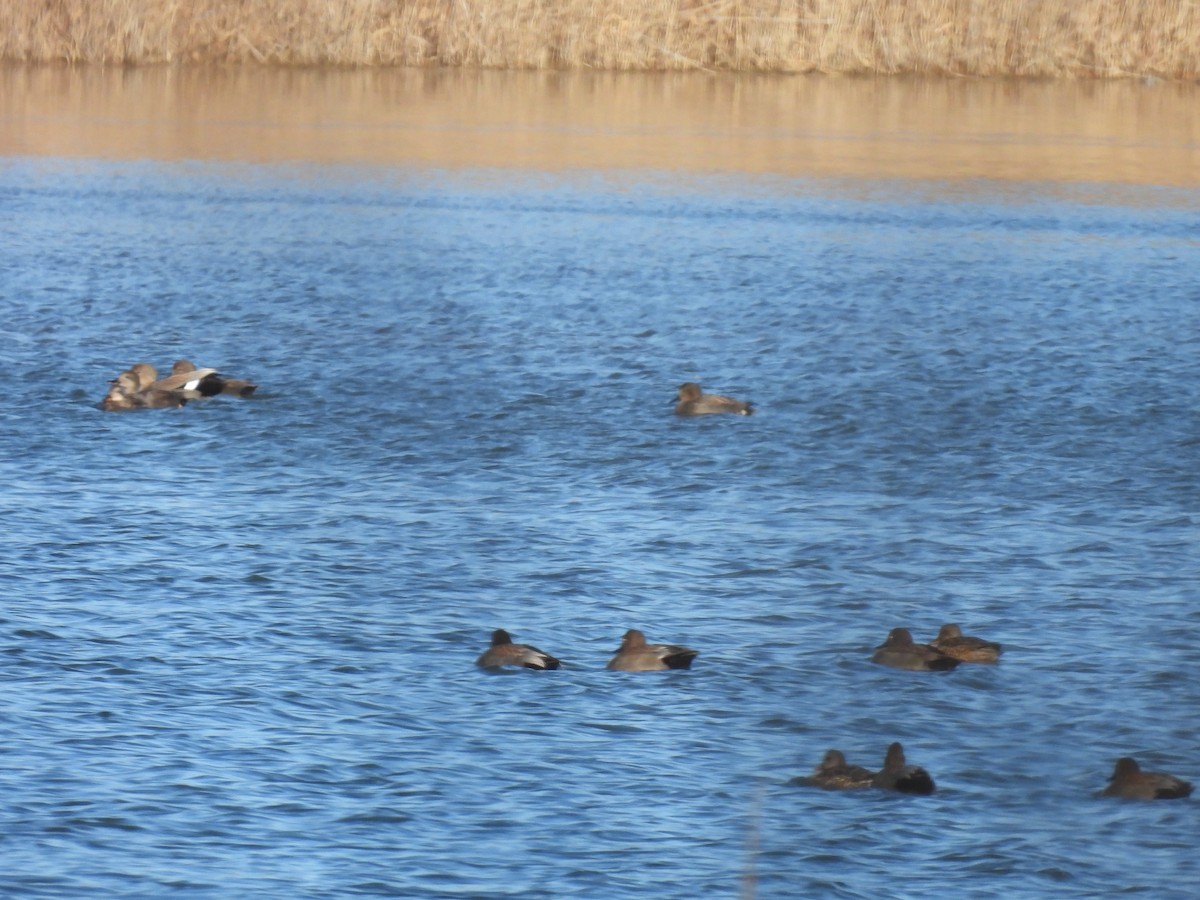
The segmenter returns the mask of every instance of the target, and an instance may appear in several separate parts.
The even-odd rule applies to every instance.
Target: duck
[[[675,414],[679,416],[693,416],[722,413],[728,413],[746,416],[753,415],[753,403],[725,396],[703,393],[700,384],[688,381],[679,387],[677,401],[674,408]]]
[[[120,411],[140,408],[135,398],[137,391],[137,380],[131,372],[124,372],[110,382],[110,387],[100,405],[104,411]]]
[[[1181,799],[1191,795],[1193,788],[1192,784],[1169,774],[1157,772],[1143,772],[1137,762],[1131,757],[1122,757],[1117,760],[1108,785],[1102,792],[1102,796],[1141,800],[1168,799]]]
[[[136,382],[138,392],[157,391],[180,393],[184,399],[194,399],[211,395],[200,389],[206,377],[215,374],[216,369],[209,369],[188,373],[173,374],[159,380],[157,370],[153,365],[146,363],[135,363],[127,372],[133,376]]]
[[[630,629],[624,635],[620,646],[606,666],[607,670],[633,672],[662,671],[672,669],[688,669],[699,652],[684,646],[647,643],[644,633],[636,629]]]
[[[902,746],[899,742],[893,742],[889,747],[886,754],[883,769],[874,775],[872,784],[881,788],[902,793],[925,795],[934,793],[936,788],[933,780],[923,768],[907,764]]]
[[[197,369],[189,364],[190,368],[179,369],[178,365],[173,367],[171,374],[155,381],[150,387],[162,390],[182,391],[191,399],[214,396],[221,392],[222,380],[214,368]]]
[[[959,660],[945,654],[928,645],[915,643],[908,628],[898,627],[891,630],[885,642],[876,648],[872,658],[873,662],[890,667],[915,671],[942,671],[952,669],[959,665]]]
[[[942,626],[937,636],[929,645],[938,651],[962,662],[990,664],[997,662],[1002,651],[1002,646],[998,643],[992,642],[973,636],[964,636],[957,624],[948,623]]]
[[[158,378],[156,369],[153,365],[142,362],[136,363],[127,371],[135,377],[137,390],[144,390],[152,386]]]
[[[177,408],[186,404],[188,398],[181,392],[157,389],[152,387],[139,388],[140,378],[131,370],[126,370],[110,383],[110,388],[100,405],[104,411],[121,411],[151,408]]]
[[[257,388],[257,385],[245,380],[224,378],[213,368],[198,369],[190,360],[180,359],[173,362],[171,379],[192,375],[195,380],[194,387],[192,380],[187,382],[189,387],[198,390],[202,396],[214,396],[218,394],[228,394],[242,398],[250,397]]]
[[[483,668],[498,668],[509,666],[539,670],[554,670],[560,668],[561,661],[535,647],[529,645],[514,643],[509,633],[502,629],[497,629],[492,634],[490,647],[476,659],[476,665]]]
[[[848,764],[842,751],[830,748],[825,754],[821,762],[814,770],[811,776],[801,777],[794,781],[800,784],[818,787],[828,790],[846,790],[870,787],[874,784],[874,773],[864,767]]]

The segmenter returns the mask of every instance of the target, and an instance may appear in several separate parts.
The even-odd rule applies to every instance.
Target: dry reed
[[[269,0],[7,0],[0,11],[0,60],[120,64],[251,62],[293,65],[437,65],[516,68],[585,68],[639,70],[703,69],[802,72],[1048,76],[1151,76],[1188,80],[1200,74],[1200,0]]]

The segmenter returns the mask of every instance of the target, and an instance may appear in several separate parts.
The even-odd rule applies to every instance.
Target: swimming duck
[[[928,645],[915,643],[908,628],[892,628],[885,643],[876,648],[872,658],[873,662],[896,668],[917,671],[938,671],[952,669],[959,664],[959,660],[946,655]]]
[[[886,755],[883,769],[874,775],[873,782],[876,787],[903,793],[926,795],[934,793],[935,785],[931,777],[923,768],[907,764],[902,746],[899,742],[893,742],[889,747]]]
[[[492,634],[490,647],[476,661],[476,665],[485,668],[497,668],[507,666],[512,666],[540,670],[557,670],[561,664],[559,660],[533,646],[514,643],[508,632],[502,629],[497,629]]]
[[[692,416],[721,413],[729,413],[746,416],[753,415],[753,403],[724,396],[703,393],[700,385],[692,382],[686,382],[679,388],[677,401],[675,405],[675,414],[681,416]]]
[[[608,670],[634,672],[657,671],[672,669],[689,669],[698,651],[676,645],[648,644],[642,631],[630,629],[624,635],[620,646],[606,667]]]
[[[844,790],[871,787],[874,782],[874,773],[864,767],[847,764],[844,754],[840,750],[830,749],[825,754],[822,761],[814,770],[811,776],[796,779],[797,783],[829,790]]]
[[[149,363],[136,363],[127,371],[136,379],[137,392],[159,391],[180,393],[184,399],[195,399],[208,395],[199,389],[205,377],[214,374],[216,370],[212,369],[202,370],[191,373],[175,374],[159,379],[156,368]]]
[[[205,397],[223,393],[243,398],[248,397],[256,390],[257,385],[244,380],[224,378],[212,368],[199,369],[186,358],[174,361],[171,378],[186,376],[190,374],[196,379],[194,389]],[[193,387],[190,380],[188,386]]]
[[[191,399],[213,396],[221,392],[221,380],[215,368],[197,369],[189,364],[190,368],[173,367],[171,374],[155,381],[151,386],[155,389],[181,391]]]
[[[110,382],[110,388],[99,406],[106,411],[120,411],[140,408],[134,399],[137,392],[137,380],[131,372],[124,372]]]
[[[187,400],[183,393],[152,388],[139,388],[139,377],[131,370],[122,373],[110,383],[110,388],[100,405],[104,411],[120,411],[150,408],[176,408],[184,405]]]
[[[996,663],[1003,649],[1000,644],[972,636],[963,636],[959,626],[955,624],[943,624],[936,639],[930,642],[930,646],[942,653],[963,662],[980,663]]]
[[[136,389],[140,391],[151,387],[157,379],[157,371],[154,366],[147,363],[136,363],[127,371],[133,375],[136,381]]]
[[[1178,799],[1188,797],[1192,792],[1192,784],[1167,773],[1141,771],[1139,764],[1132,757],[1121,757],[1116,763],[1108,785],[1103,791],[1101,795],[1131,799],[1145,800],[1162,799]]]

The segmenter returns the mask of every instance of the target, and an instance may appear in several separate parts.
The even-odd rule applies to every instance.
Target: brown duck
[[[796,783],[818,787],[828,790],[845,790],[871,787],[874,783],[874,773],[864,767],[848,764],[843,753],[836,749],[830,749],[825,754],[821,762],[814,770],[812,775],[796,779]]]
[[[1165,773],[1155,772],[1143,772],[1137,762],[1131,757],[1121,757],[1116,763],[1108,785],[1103,791],[1101,795],[1131,799],[1145,800],[1162,799],[1178,799],[1185,798],[1191,794],[1193,789],[1191,783]]]
[[[645,636],[640,630],[630,629],[625,634],[619,648],[606,666],[607,670],[634,672],[659,671],[671,669],[688,669],[699,652],[684,646],[647,643]]]
[[[131,370],[122,373],[110,383],[110,388],[100,405],[104,411],[121,411],[152,408],[175,408],[183,406],[187,402],[187,398],[182,392],[156,389],[152,387],[140,388],[139,377]]]
[[[872,658],[873,662],[890,667],[916,671],[942,671],[952,669],[959,664],[958,660],[943,653],[928,645],[915,643],[909,630],[905,628],[893,628],[884,643],[876,648]]]
[[[937,638],[930,642],[930,646],[942,653],[963,662],[988,664],[997,662],[1002,651],[1002,646],[998,643],[987,641],[981,638],[963,635],[958,624],[944,624],[939,631]]]
[[[172,365],[172,378],[192,376],[188,383],[195,381],[195,388],[202,396],[214,396],[218,394],[226,394],[243,398],[251,396],[257,388],[256,384],[243,380],[225,378],[214,369],[208,368],[198,369],[189,360],[179,359]]]
[[[700,385],[692,382],[686,382],[679,388],[677,401],[675,405],[675,414],[679,416],[693,416],[726,413],[748,416],[753,414],[753,407],[751,402],[738,400],[730,397],[703,393]]]
[[[873,782],[876,787],[903,793],[926,795],[934,793],[935,785],[931,777],[923,768],[907,764],[902,746],[899,742],[893,742],[889,747],[886,755],[883,769],[874,776]]]
[[[476,665],[485,668],[499,668],[507,666],[540,670],[557,670],[561,664],[559,660],[533,646],[514,643],[508,632],[502,629],[493,631],[490,648],[476,659]]]

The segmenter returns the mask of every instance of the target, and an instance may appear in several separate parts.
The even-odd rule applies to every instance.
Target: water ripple
[[[12,380],[0,403],[4,515],[0,662],[10,690],[0,733],[6,838],[0,893],[27,897],[278,896],[730,896],[753,884],[756,896],[1089,895],[1126,891],[1181,898],[1200,874],[1189,845],[1196,804],[1114,804],[1096,796],[1121,754],[1195,780],[1200,557],[1196,552],[1200,311],[1188,286],[1199,261],[1192,231],[1177,215],[1057,197],[1020,205],[979,192],[937,201],[897,184],[853,200],[822,190],[738,195],[728,183],[626,192],[568,179],[483,188],[463,175],[412,179],[290,170],[13,160],[0,170],[0,193],[23,210],[4,230],[0,358]],[[257,396],[144,414],[104,415],[94,408],[107,380],[135,359],[164,364],[184,355],[261,382]],[[894,739],[938,781],[934,797],[826,793],[788,785],[833,746],[874,768]],[[1002,663],[928,675],[873,666],[870,652],[898,624],[927,640],[948,621],[1005,644]],[[694,670],[637,677],[603,669],[627,627],[701,649]],[[491,675],[472,664],[498,626],[563,658],[563,670]],[[755,417],[676,420],[669,412],[676,385],[687,379],[756,401]]]

